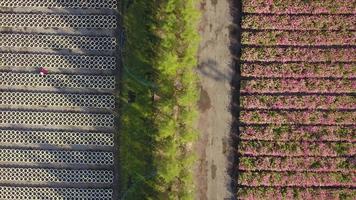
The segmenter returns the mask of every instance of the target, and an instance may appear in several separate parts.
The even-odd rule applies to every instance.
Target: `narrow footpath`
[[[227,0],[206,0],[200,5],[203,13],[202,20],[200,27],[200,31],[202,38],[199,54],[199,72],[201,83],[201,99],[199,103],[200,113],[200,119],[198,124],[198,128],[201,135],[196,147],[198,155],[199,161],[196,167],[196,179],[197,199],[204,200],[218,200],[231,199],[231,179],[228,172],[231,161],[229,161],[230,143],[230,132],[232,117],[230,111],[231,92],[230,83],[232,79],[233,71],[231,65],[232,58],[230,52],[229,28],[232,22],[232,18],[230,15],[229,4]]]

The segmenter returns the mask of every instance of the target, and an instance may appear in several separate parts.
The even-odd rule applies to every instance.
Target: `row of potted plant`
[[[319,46],[342,45],[349,45],[356,44],[356,38],[354,32],[348,31],[327,31],[322,33],[318,31],[302,31],[304,32],[296,31],[291,32],[289,31],[280,31],[271,30],[267,31],[254,31],[250,32],[246,31],[242,33],[242,45],[251,45],[274,46],[278,45],[287,46]]]
[[[337,125],[341,125],[345,124],[352,125],[356,122],[356,114],[352,111],[314,111],[308,110],[304,111],[291,110],[287,111],[275,110],[271,110],[267,111],[263,110],[259,110],[245,111],[245,110],[240,112],[240,121],[244,124],[305,124],[309,124],[314,125],[312,124]]]
[[[356,78],[356,69],[354,64],[348,63],[262,63],[242,63],[241,66],[241,76],[246,77],[271,77],[296,78],[319,77],[324,77],[347,78]]]
[[[356,62],[356,49],[354,48],[351,49],[347,48],[315,48],[293,47],[287,47],[289,48],[281,47],[245,47],[242,49],[241,62],[254,62],[258,61],[267,62]]]
[[[336,158],[332,157],[290,157],[288,156],[284,157],[265,156],[261,157],[241,157],[239,160],[239,170],[246,171],[262,171],[266,170],[275,171],[311,171],[334,172],[341,171],[346,172],[349,170],[356,172],[356,166],[352,164],[351,160],[350,158],[340,157]]]
[[[298,92],[299,93],[345,93],[356,93],[356,80],[352,79],[327,79],[305,78],[298,79],[292,78],[279,79],[267,78],[260,78],[258,79],[249,79],[241,81],[241,93],[278,93],[283,92],[294,93]]]
[[[238,177],[238,181],[240,185],[245,186],[287,186],[310,187],[356,187],[356,173],[350,172],[251,172],[245,171],[247,172],[240,172]]]
[[[355,6],[353,1],[343,0],[338,0],[308,1],[284,0],[250,0],[246,1],[243,1],[243,12],[250,13],[274,13],[278,14],[282,13],[295,14],[355,14],[356,12]]]
[[[244,200],[269,199],[281,200],[290,199],[333,199],[348,200],[352,200],[356,195],[356,190],[351,189],[347,188],[309,188],[293,187],[295,188],[287,187],[241,187],[237,192],[238,199]]]
[[[266,126],[244,126],[239,128],[240,139],[245,140],[258,140],[275,141],[335,141],[356,142],[356,135],[354,134],[356,131],[356,125],[350,126],[309,126],[287,125],[270,125]]]
[[[356,143],[340,142],[324,142],[290,141],[285,142],[275,141],[248,140],[246,141],[240,141],[238,147],[238,152],[240,155],[257,156],[288,156],[292,157],[299,156],[313,156],[328,157],[347,156],[351,156],[356,154]]]
[[[338,96],[324,95],[309,95],[291,96],[287,96],[277,95],[279,96],[271,95],[250,95],[246,96],[240,96],[240,107],[243,109],[306,109],[310,110],[319,109],[335,110],[342,109],[356,109],[356,97],[352,95],[342,95]]]
[[[356,24],[354,23],[356,20],[356,15],[341,15],[336,17],[333,15],[270,15],[248,14],[243,16],[242,23],[242,29],[258,29],[297,30],[356,30]]]

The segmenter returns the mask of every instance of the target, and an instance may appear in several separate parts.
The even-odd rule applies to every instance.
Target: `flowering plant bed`
[[[352,15],[343,15],[336,18],[332,15],[271,15],[245,15],[242,24],[242,28],[247,29],[256,29],[261,30],[265,29],[280,30],[338,30],[355,30],[356,28],[355,19],[356,21],[356,16]]]
[[[279,14],[283,13],[292,14],[356,14],[356,9],[353,1],[341,0],[328,0],[310,1],[288,0],[272,0],[268,1],[264,0],[250,0],[243,2],[243,11],[247,13],[268,13]]]
[[[331,0],[300,1],[296,0],[246,0],[242,2],[241,37],[241,52],[237,76],[239,93],[238,104],[238,126],[236,145],[237,167],[236,165],[237,199],[261,200],[268,199],[339,199],[352,200],[356,195],[356,166],[355,162],[356,146],[356,39],[355,35],[356,7],[353,1]]]
[[[353,63],[348,63],[245,63],[241,65],[241,72],[243,77],[266,77],[293,78],[306,78],[310,77],[319,78],[326,78],[330,77],[337,78],[356,78],[356,69]]]

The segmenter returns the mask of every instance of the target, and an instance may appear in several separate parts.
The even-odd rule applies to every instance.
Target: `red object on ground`
[[[40,75],[47,75],[48,74],[48,70],[43,67],[40,67],[39,71]]]

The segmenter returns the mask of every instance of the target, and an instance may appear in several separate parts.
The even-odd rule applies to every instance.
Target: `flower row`
[[[250,79],[241,81],[241,93],[278,93],[283,92],[294,93],[298,92],[313,93],[356,93],[356,80],[351,79],[324,79],[308,78],[296,79],[292,78],[278,79],[261,78],[263,79]]]
[[[288,141],[339,141],[356,142],[356,126],[299,126],[289,125],[275,126],[269,125],[271,126],[252,126],[240,127],[240,138],[243,140],[258,140],[256,139],[265,140]]]
[[[275,62],[273,61],[282,62],[294,62],[298,61],[317,62],[356,62],[356,49],[336,48],[313,48],[291,47],[287,48],[275,47],[246,47],[242,49],[241,61],[245,62],[262,61]]]
[[[306,14],[304,13],[322,14],[320,13],[327,14],[356,14],[356,9],[354,3],[354,1],[350,0],[330,0],[314,1],[316,0],[308,1],[284,0],[249,0],[247,1],[243,1],[243,6],[242,10],[247,13],[280,13],[297,14],[301,13]]]
[[[356,117],[355,112],[349,111],[309,111],[311,110],[305,111],[285,111],[277,110],[279,111],[271,110],[267,111],[261,110],[254,110],[250,111],[240,111],[240,121],[244,124],[312,124],[335,125],[353,125],[356,121]]]
[[[322,172],[330,171],[328,172],[337,171],[346,171],[351,170],[356,172],[356,166],[352,164],[351,158],[346,158],[316,157],[240,157],[239,162],[239,169],[245,171],[261,171],[265,170],[278,171],[324,171]]]
[[[241,41],[243,45],[257,45],[270,46],[279,45],[300,46],[333,45],[356,45],[356,38],[354,32],[348,31],[329,31],[325,32],[313,31],[306,31],[301,32],[297,31],[292,32],[288,31],[271,31],[251,31],[253,32],[244,31],[242,34],[242,41]]]
[[[297,188],[286,187],[282,188],[278,187],[243,187],[239,188],[237,193],[238,199],[249,200],[261,200],[272,199],[277,200],[294,199],[298,199],[313,200],[311,199],[320,200],[334,199],[347,200],[352,200],[356,195],[356,190],[352,189],[344,188],[334,188],[336,189],[328,188]]]
[[[238,178],[238,183],[243,186],[297,186],[301,187],[322,186],[336,186],[352,187],[356,187],[356,173],[350,172],[346,173],[346,172],[293,172],[240,172]]]
[[[348,78],[356,78],[356,69],[355,64],[333,63],[284,63],[280,64],[274,63],[266,63],[262,64],[258,63],[242,63],[241,66],[241,75],[244,77],[281,77],[285,78],[290,77],[299,78],[314,77],[325,77]]]
[[[317,95],[290,96],[261,95],[251,95],[247,96],[240,96],[240,107],[243,109],[327,109],[331,110],[344,109],[356,109],[356,97],[352,95],[333,96]]]
[[[242,29],[266,29],[289,30],[356,30],[356,24],[354,23],[356,20],[356,15],[337,16],[333,15],[315,15],[311,16],[307,15],[252,15],[248,14],[243,17],[242,22]]]
[[[316,156],[327,157],[348,156],[352,156],[356,154],[356,143],[340,142],[314,142],[298,141],[300,142],[292,141],[288,142],[264,141],[254,140],[256,141],[249,140],[247,141],[240,141],[238,146],[238,150],[239,154],[243,155],[260,156],[288,156],[292,157],[299,156]]]

